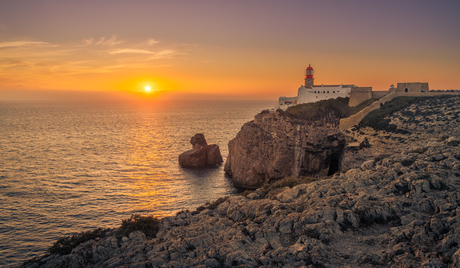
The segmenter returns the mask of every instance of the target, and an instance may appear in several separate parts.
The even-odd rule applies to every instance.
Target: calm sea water
[[[0,266],[8,266],[45,253],[47,248],[60,237],[100,227],[115,227],[132,214],[155,215],[161,217],[171,215],[182,209],[191,209],[221,196],[236,194],[238,191],[224,174],[222,165],[216,168],[202,170],[181,168],[178,164],[178,155],[184,151],[191,149],[190,138],[196,133],[204,133],[209,144],[217,143],[225,160],[228,153],[228,141],[234,138],[244,123],[251,120],[261,110],[273,107],[275,102],[204,101],[193,102],[90,104],[40,104],[0,103]]]

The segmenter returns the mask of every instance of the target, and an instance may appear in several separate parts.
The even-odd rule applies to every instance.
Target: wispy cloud
[[[53,46],[52,44],[47,42],[33,41],[15,41],[13,42],[4,42],[0,43],[0,48],[13,47],[23,47],[40,46]]]
[[[155,59],[166,58],[174,56],[179,54],[183,54],[184,53],[180,53],[175,50],[169,49],[167,49],[165,50],[154,53],[156,54],[152,57],[149,58],[151,59]]]
[[[131,49],[127,48],[129,49],[120,49],[113,51],[110,52],[110,54],[114,54],[131,53],[135,53],[148,54],[152,54],[156,53],[151,51],[140,49]]]
[[[40,77],[40,79],[62,77],[81,74],[118,72],[126,69],[136,69],[170,67],[173,65],[163,62],[159,65],[158,59],[167,59],[186,54],[187,48],[180,45],[158,45],[160,42],[152,38],[146,39],[140,42],[131,42],[127,40],[120,40],[115,36],[110,37],[99,37],[97,38],[89,37],[73,43],[53,43],[41,41],[22,41],[0,42],[0,76],[14,77],[18,81],[26,77]]]
[[[94,45],[98,46],[100,45],[107,46],[114,46],[123,43],[123,41],[118,41],[116,36],[113,35],[111,38],[106,40],[106,38],[105,37],[101,37],[99,41]]]
[[[147,40],[147,44],[150,45],[152,45],[160,43],[160,41],[156,40],[155,40],[152,38],[151,38]]]

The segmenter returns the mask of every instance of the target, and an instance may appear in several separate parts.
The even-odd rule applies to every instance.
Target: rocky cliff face
[[[235,138],[229,142],[229,153],[224,169],[227,174],[231,176],[234,184],[239,187],[248,188],[256,188],[267,182],[290,176],[300,177],[310,175],[328,175],[332,174],[340,169],[345,141],[344,135],[337,130],[337,122],[331,120],[312,122],[292,118],[285,115],[266,111],[256,115],[254,120],[245,124]]]

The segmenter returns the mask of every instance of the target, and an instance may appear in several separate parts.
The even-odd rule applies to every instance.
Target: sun
[[[149,86],[145,86],[145,91],[149,92],[151,89],[151,87]]]

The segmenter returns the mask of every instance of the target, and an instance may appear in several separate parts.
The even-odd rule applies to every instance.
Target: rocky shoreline
[[[76,247],[67,255],[55,254],[26,263],[25,267],[247,267],[460,267],[460,141],[455,135],[459,133],[460,97],[454,97],[409,107],[388,118],[399,127],[408,131],[404,134],[361,129],[346,132],[349,143],[367,138],[371,148],[346,148],[341,171],[329,177],[313,178],[307,183],[291,185],[293,178],[286,178],[286,187],[266,189],[261,188],[243,195],[221,198],[194,211],[181,211],[174,216],[163,218],[155,237],[148,237],[140,230],[118,238],[115,230],[107,232],[104,237],[89,240]]]

